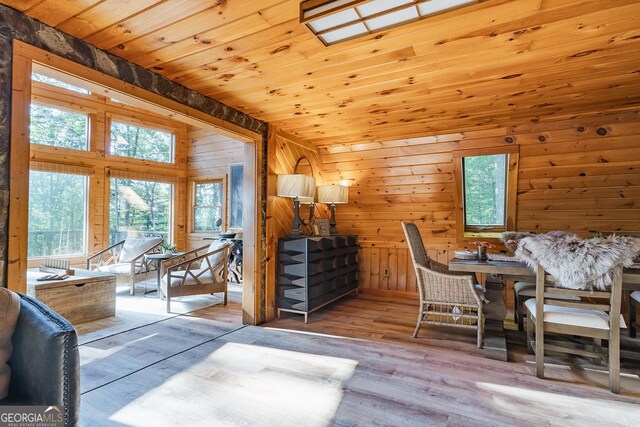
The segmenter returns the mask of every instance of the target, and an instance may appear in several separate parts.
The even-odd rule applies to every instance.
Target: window
[[[68,111],[54,107],[36,104],[32,103],[30,109],[30,143],[37,144],[81,150],[88,150],[88,140],[89,118],[87,114]]]
[[[138,126],[112,119],[111,124],[110,153],[115,155],[160,162],[167,163],[172,163],[174,160],[174,137],[173,133],[167,131]]]
[[[110,244],[115,243],[124,239],[129,235],[146,236],[159,236],[170,242],[170,229],[172,210],[172,193],[173,189],[171,184],[158,182],[123,178],[111,178],[110,193]]]
[[[244,169],[243,164],[230,165],[230,189],[229,196],[230,200],[229,202],[230,206],[229,213],[229,228],[241,229],[243,226],[243,219],[242,215],[243,205],[243,183]]]
[[[35,81],[58,87],[79,93],[84,94],[90,94],[90,91],[80,87],[66,83],[51,77],[39,73],[33,72],[31,77],[33,81]]]
[[[504,227],[506,223],[506,199],[507,157],[506,153],[482,156],[472,156],[463,158],[464,208],[466,227],[488,228]]]
[[[87,176],[31,170],[29,177],[28,257],[43,257],[65,255],[78,255],[86,253],[87,204]]]
[[[208,182],[195,182],[193,189],[193,232],[210,232],[221,231],[223,222],[224,189],[223,180]]]
[[[461,150],[453,152],[454,162],[455,202],[456,210],[456,233],[459,241],[467,238],[484,237],[488,238],[497,237],[505,230],[515,230],[515,219],[519,149],[516,144],[502,147]]]

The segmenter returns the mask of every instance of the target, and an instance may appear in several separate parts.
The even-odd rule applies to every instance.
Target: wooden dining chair
[[[614,393],[619,393],[620,385],[620,312],[622,281],[622,269],[616,273],[614,282],[608,291],[575,290],[554,287],[542,266],[538,263],[536,275],[536,297],[524,303],[527,310],[527,345],[529,352],[534,352],[536,357],[536,373],[538,378],[544,378],[544,352],[556,352],[572,354],[600,359],[604,357],[608,358],[609,376],[609,388]],[[562,337],[583,337],[587,339],[586,345],[578,345],[573,341],[563,340]],[[566,300],[567,296],[579,297],[580,301]],[[608,348],[603,348],[601,344],[602,340],[607,340]]]

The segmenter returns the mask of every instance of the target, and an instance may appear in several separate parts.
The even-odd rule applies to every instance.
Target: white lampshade
[[[301,200],[310,200],[312,201],[315,195],[315,179],[310,176],[298,174],[287,175],[278,175],[277,180],[277,196],[281,197],[298,198]]]
[[[314,204],[315,202],[313,197],[298,197],[299,201],[301,205],[307,205]]]
[[[343,204],[348,202],[348,187],[341,185],[321,185],[317,187],[318,193],[318,203],[333,204]]]

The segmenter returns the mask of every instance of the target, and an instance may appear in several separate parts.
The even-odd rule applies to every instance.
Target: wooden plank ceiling
[[[386,140],[516,124],[551,117],[567,117],[578,113],[636,108],[640,102],[640,0],[485,0],[478,4],[327,48],[298,20],[299,0],[101,0],[2,0],[6,4],[59,29],[174,80],[318,145],[368,140]]]

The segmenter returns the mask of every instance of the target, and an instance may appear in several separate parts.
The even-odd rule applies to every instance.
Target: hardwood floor
[[[636,425],[640,415],[640,365],[628,362],[623,363],[622,394],[610,394],[606,369],[578,359],[548,359],[546,380],[535,378],[533,359],[518,342],[509,346],[510,363],[485,359],[475,345],[475,333],[443,328],[422,329],[417,339],[411,338],[416,314],[415,303],[408,301],[389,302],[369,295],[343,299],[311,315],[309,324],[305,325],[301,316],[289,314],[261,327],[241,325],[240,293],[231,293],[229,306],[216,305],[83,344],[81,348],[82,397],[81,418],[83,425],[172,426],[191,425],[268,426],[349,426],[372,425],[407,426],[444,425]]]

